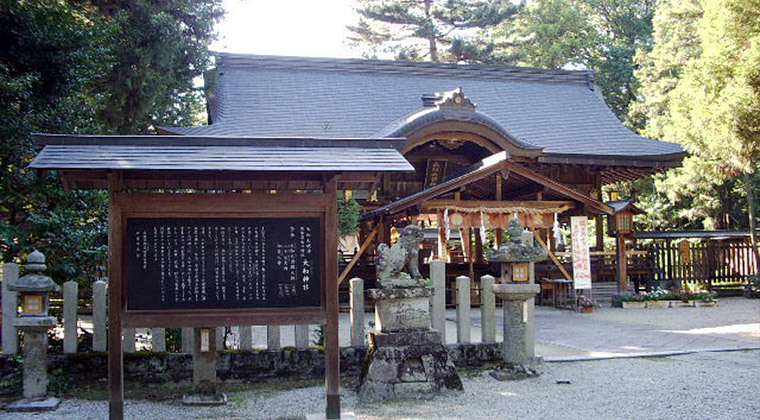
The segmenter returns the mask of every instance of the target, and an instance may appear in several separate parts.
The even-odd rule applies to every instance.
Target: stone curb
[[[656,352],[636,354],[629,354],[609,356],[577,356],[555,357],[548,357],[543,359],[547,363],[562,363],[573,362],[594,361],[618,359],[643,358],[676,356],[681,355],[702,353],[719,352],[754,351],[760,350],[760,347],[737,347],[735,348],[698,349],[691,350],[675,351]]]

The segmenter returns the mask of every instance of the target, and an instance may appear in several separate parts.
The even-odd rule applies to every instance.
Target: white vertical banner
[[[591,289],[590,257],[589,252],[588,223],[588,218],[584,216],[573,216],[571,219],[572,258],[573,267],[574,289]]]

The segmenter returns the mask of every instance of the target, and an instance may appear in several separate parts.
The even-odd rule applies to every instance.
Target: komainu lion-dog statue
[[[404,227],[401,231],[399,239],[396,244],[390,247],[386,244],[379,245],[377,249],[378,258],[377,263],[377,277],[381,282],[384,287],[391,286],[402,286],[397,280],[401,283],[408,283],[410,278],[416,280],[412,284],[408,284],[408,286],[416,285],[417,281],[422,279],[418,265],[418,257],[419,247],[425,237],[421,228],[414,225]],[[408,273],[403,272],[405,268]]]

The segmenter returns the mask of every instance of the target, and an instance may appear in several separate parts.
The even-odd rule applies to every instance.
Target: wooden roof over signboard
[[[380,172],[408,172],[414,169],[395,148],[396,139],[362,139],[358,141],[347,139],[260,138],[161,136],[83,136],[38,134],[35,139],[44,147],[31,164],[31,168],[38,170],[56,170],[61,171],[66,187],[81,189],[99,189],[107,187],[107,172],[121,171],[126,188],[137,189],[168,188],[219,189],[319,189],[326,173],[340,175],[339,183],[345,188],[371,188]]]

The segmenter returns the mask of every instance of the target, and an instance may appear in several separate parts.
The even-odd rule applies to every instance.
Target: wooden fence
[[[758,270],[752,252],[751,245],[745,241],[703,241],[699,242],[671,241],[654,243],[651,250],[655,265],[654,279],[662,283],[673,282],[682,286],[697,289],[717,290],[726,289],[739,289],[748,282],[749,276],[758,274]]]

